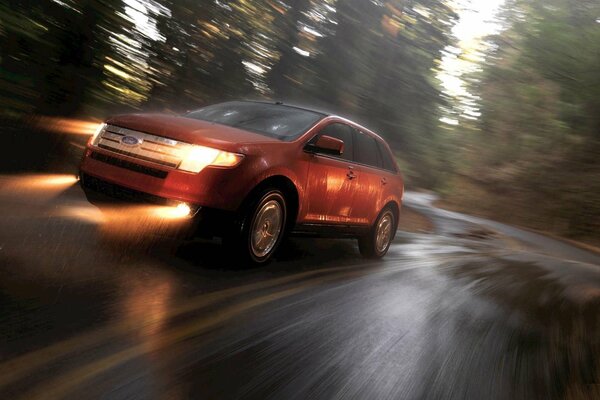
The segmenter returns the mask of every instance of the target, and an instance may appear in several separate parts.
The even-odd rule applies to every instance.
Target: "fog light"
[[[187,204],[183,203],[179,203],[175,208],[174,212],[175,216],[180,217],[184,217],[189,216],[191,212],[191,208]]]
[[[184,203],[180,203],[172,206],[158,206],[153,210],[154,214],[161,218],[168,219],[182,219],[187,218],[193,215],[197,211],[196,209],[192,210],[192,209],[188,204]]]

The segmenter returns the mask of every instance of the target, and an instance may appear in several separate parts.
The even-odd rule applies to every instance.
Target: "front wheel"
[[[381,258],[387,253],[394,235],[393,230],[395,226],[395,218],[394,214],[391,210],[386,208],[379,215],[374,225],[365,236],[358,239],[360,253],[367,258]]]
[[[265,264],[269,261],[279,245],[283,237],[285,231],[287,214],[287,210],[285,198],[279,190],[273,189],[267,189],[259,194],[256,201],[251,204],[246,210],[243,216],[241,223],[236,233],[226,239],[230,247],[234,247],[235,255],[242,261],[257,265]]]

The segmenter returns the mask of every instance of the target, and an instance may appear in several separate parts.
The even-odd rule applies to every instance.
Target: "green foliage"
[[[465,145],[459,153],[458,173],[497,196],[491,201],[497,203],[499,209],[512,207],[513,213],[522,224],[533,220],[533,225],[577,237],[591,237],[596,235],[600,226],[600,157],[600,69],[600,24],[596,21],[600,14],[600,5],[597,1],[543,0],[528,1],[516,0],[509,3],[505,16],[511,25],[494,40],[499,49],[489,57],[489,62],[473,88],[482,98],[482,118],[472,131],[462,133]]]
[[[495,45],[482,70],[470,77],[471,92],[481,96],[481,119],[461,121],[460,127],[452,130],[439,124],[441,106],[447,106],[434,77],[442,50],[452,41],[450,32],[457,17],[444,0],[45,0],[10,0],[0,5],[0,117],[17,117],[31,114],[94,117],[133,110],[182,111],[227,98],[267,98],[308,104],[354,118],[383,135],[391,144],[411,184],[442,189],[459,203],[467,187],[473,189],[468,203],[487,211],[506,209],[504,215],[574,236],[596,236],[600,226],[600,68],[600,3],[596,0],[508,0],[503,15],[507,28],[491,40]]]
[[[335,24],[325,18],[316,28],[330,34],[320,40],[307,41],[299,31],[292,44],[306,50],[312,56],[306,57],[292,51],[283,52],[279,65],[273,69],[271,80],[276,97],[291,98],[312,103],[323,104],[327,108],[358,119],[382,134],[398,150],[400,157],[413,164],[412,183],[428,186],[434,185],[439,175],[435,173],[439,163],[438,109],[441,98],[432,73],[441,51],[449,42],[448,34],[455,16],[445,3],[438,1],[424,1],[404,2],[396,1],[376,2],[357,0],[336,3]]]
[[[99,116],[132,110],[181,111],[223,99],[241,97],[289,100],[316,105],[356,118],[384,135],[398,151],[400,157],[410,163],[421,184],[432,185],[437,178],[435,170],[439,167],[437,125],[440,96],[432,73],[442,48],[449,43],[449,34],[455,15],[443,0],[378,1],[364,0],[238,0],[226,1],[204,0],[48,0],[44,1],[12,0],[0,6],[1,31],[0,98],[3,116],[17,116],[25,114]]]

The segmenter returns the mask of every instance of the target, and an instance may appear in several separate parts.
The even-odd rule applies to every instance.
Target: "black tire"
[[[287,222],[287,204],[283,193],[277,189],[269,188],[258,193],[254,200],[244,207],[239,218],[231,232],[224,239],[224,243],[231,251],[230,255],[237,261],[250,265],[263,265],[269,262],[279,246],[284,236]],[[276,215],[280,215],[277,221]]]
[[[359,238],[358,242],[361,255],[366,258],[376,259],[381,258],[386,254],[394,237],[396,226],[396,217],[391,208],[384,208],[379,215],[376,221],[367,234]],[[378,233],[385,229],[381,224],[386,224],[389,228],[387,239],[382,242],[378,242]]]

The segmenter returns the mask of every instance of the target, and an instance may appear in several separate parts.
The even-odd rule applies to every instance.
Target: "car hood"
[[[178,116],[159,114],[130,114],[118,116],[108,119],[106,123],[138,131],[165,137],[189,143],[211,146],[228,151],[240,151],[250,144],[259,143],[282,143],[279,140],[248,131],[205,121]]]

